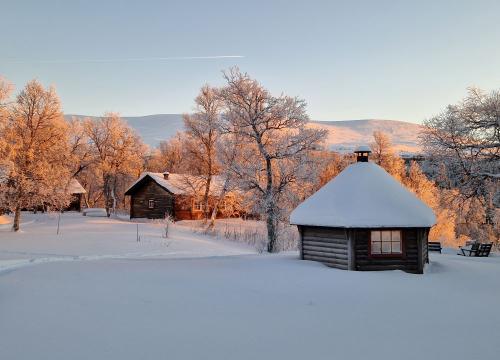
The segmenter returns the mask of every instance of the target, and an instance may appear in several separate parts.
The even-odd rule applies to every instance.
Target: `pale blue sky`
[[[489,90],[500,87],[500,1],[260,1],[135,1],[44,1],[0,0],[0,19],[2,38],[0,45],[0,73],[20,88],[31,78],[55,85],[62,100],[65,112],[98,115],[106,111],[116,111],[127,116],[160,113],[180,113],[190,111],[196,94],[204,83],[222,85],[221,71],[235,64],[275,92],[300,96],[308,102],[311,119],[330,120],[371,118],[394,119],[418,122],[440,111],[447,104],[456,102],[465,95],[466,87],[473,85]],[[155,60],[150,58],[167,57],[215,56],[240,55],[244,58]],[[150,59],[138,61],[112,61],[112,59]]]

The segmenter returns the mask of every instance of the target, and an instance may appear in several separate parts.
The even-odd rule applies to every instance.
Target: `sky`
[[[296,96],[307,100],[309,116],[314,120],[379,119],[395,119],[418,123],[442,111],[447,104],[455,103],[465,96],[467,87],[476,86],[488,91],[500,88],[500,1],[420,0],[414,1],[304,1],[218,1],[108,1],[102,0],[66,1],[46,0],[42,1],[0,0],[0,27],[2,34],[0,45],[0,75],[11,81],[18,90],[34,77],[46,85],[54,85],[61,99],[65,113],[95,115],[113,111],[129,116],[163,113],[184,113],[193,110],[193,100],[202,85],[223,86],[222,70],[237,66],[275,93]]]

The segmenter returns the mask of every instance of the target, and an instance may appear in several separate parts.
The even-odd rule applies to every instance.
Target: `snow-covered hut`
[[[67,191],[72,196],[70,204],[63,210],[67,211],[81,211],[82,207],[82,198],[86,191],[77,179],[73,178],[72,178],[68,186]]]
[[[160,219],[166,216],[170,216],[176,220],[191,220],[202,219],[204,214],[204,209],[203,196],[205,180],[203,177],[165,172],[164,173],[144,172],[125,192],[125,196],[130,196],[130,218],[141,218]],[[221,191],[222,183],[222,179],[215,175],[212,179],[211,188],[209,194],[209,206],[213,206],[215,200]],[[222,213],[217,216],[224,216]],[[212,211],[213,207],[208,210]]]
[[[432,210],[378,165],[367,160],[371,150],[367,147],[360,147],[355,150],[357,162],[349,166],[337,176],[298,206],[291,214],[290,223],[298,226],[301,238],[300,251],[302,259],[319,261],[329,266],[351,270],[379,270],[398,269],[414,273],[423,273],[424,266],[428,259],[428,232],[435,222],[435,216]]]

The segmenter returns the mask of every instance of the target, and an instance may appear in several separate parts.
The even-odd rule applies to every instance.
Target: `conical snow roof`
[[[370,162],[358,162],[351,165],[302,203],[291,213],[290,224],[316,226],[354,228],[403,227],[430,227],[435,224],[435,215],[431,209],[390,175],[382,167]]]

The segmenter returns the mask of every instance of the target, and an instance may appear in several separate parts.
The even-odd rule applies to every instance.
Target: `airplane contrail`
[[[106,59],[62,59],[40,60],[17,60],[19,61],[12,60],[8,62],[23,63],[100,63],[123,62],[142,62],[155,61],[188,60],[204,60],[221,59],[242,58],[246,57],[242,55],[216,55],[214,56],[189,56],[167,57],[154,57],[136,58]]]

